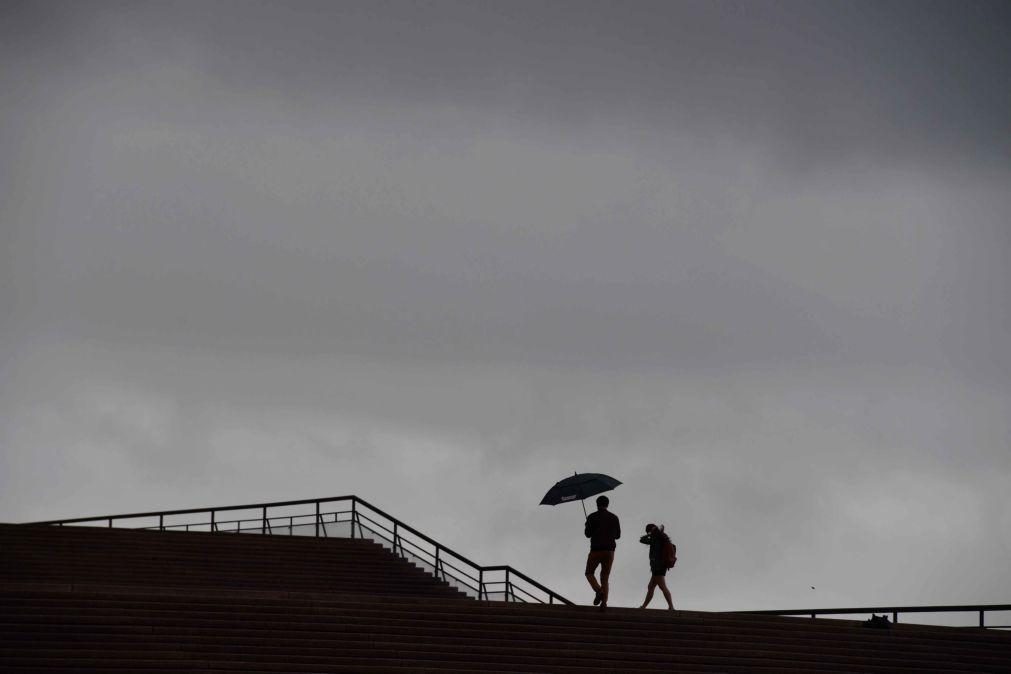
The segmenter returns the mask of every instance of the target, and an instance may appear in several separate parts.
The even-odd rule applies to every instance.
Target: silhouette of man
[[[612,567],[616,545],[616,539],[620,538],[620,523],[618,517],[608,510],[609,499],[601,494],[596,500],[598,509],[586,518],[584,533],[591,543],[591,548],[587,558],[585,573],[588,582],[595,592],[594,605],[600,605],[601,610],[606,609],[608,596],[608,579]],[[601,569],[599,584],[594,574],[599,565]]]

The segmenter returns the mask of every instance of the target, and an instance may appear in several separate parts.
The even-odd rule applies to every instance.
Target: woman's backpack
[[[676,552],[676,546],[668,539],[663,543],[662,554],[662,559],[664,564],[667,569],[673,568],[677,561]]]

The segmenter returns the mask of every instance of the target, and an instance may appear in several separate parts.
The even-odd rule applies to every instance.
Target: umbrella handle
[[[581,503],[584,513],[584,519],[588,516],[586,512],[585,503],[585,497],[581,499]],[[578,476],[578,471],[574,471],[574,476]],[[582,491],[581,486],[579,490],[581,494]]]

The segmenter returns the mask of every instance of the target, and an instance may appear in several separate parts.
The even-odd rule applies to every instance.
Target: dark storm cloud
[[[897,280],[911,297],[922,292],[931,249],[917,239],[938,240],[938,226],[965,227],[980,251],[1005,249],[1007,201],[965,225],[916,207],[932,195],[905,193],[906,203],[872,192],[870,180],[932,190],[968,174],[1000,191],[1008,161],[1009,51],[1000,37],[1008,12],[1002,3],[702,3],[658,4],[308,3],[27,4],[8,8],[5,79],[20,95],[4,99],[6,161],[15,196],[3,206],[19,251],[7,268],[27,267],[9,287],[60,294],[49,303],[62,329],[266,344],[296,339],[304,348],[364,351],[366,355],[451,354],[653,366],[838,354],[842,331],[869,349],[906,350],[907,332],[938,327],[913,320],[896,329],[884,324],[859,337],[867,306],[850,307],[802,280],[781,277],[787,259],[809,254],[806,223],[826,217],[825,200],[865,204],[857,224],[840,208],[829,215],[842,246],[863,246],[873,268],[848,270],[887,297]],[[781,249],[758,261],[728,250],[722,233],[736,226],[759,250],[764,237]],[[902,312],[935,315],[968,305],[929,301]],[[58,268],[30,262],[29,251],[61,261]],[[16,231],[31,219],[46,224],[32,237]],[[1008,312],[979,311],[1007,328]],[[852,282],[833,270],[832,290]]]
[[[538,145],[482,139],[476,130],[460,141],[392,143],[364,120],[360,137],[349,140],[294,133],[268,139],[226,129],[211,134],[133,123],[112,129],[96,124],[84,159],[63,158],[37,192],[34,232],[11,265],[24,268],[18,282],[47,301],[34,304],[32,320],[92,337],[267,349],[277,346],[385,358],[526,362],[594,367],[731,368],[759,362],[814,358],[862,362],[895,358],[934,359],[947,352],[972,354],[962,366],[984,371],[1007,367],[999,345],[985,341],[993,329],[1007,329],[1010,311],[992,299],[988,286],[1006,284],[1004,219],[1010,207],[998,186],[978,188],[984,208],[934,175],[879,175],[872,186],[865,180],[793,182],[789,191],[777,177],[741,178],[739,164],[753,158],[715,151],[696,163],[710,172],[652,163],[621,144],[586,150],[575,140]],[[734,195],[724,198],[725,179],[735,179]]]
[[[715,2],[659,3],[273,3],[213,3],[107,3],[89,6],[34,3],[7,10],[7,51],[24,57],[23,64],[73,74],[105,69],[121,74],[142,71],[164,59],[201,71],[226,94],[233,93],[256,107],[259,96],[286,97],[305,106],[329,106],[336,118],[351,100],[381,107],[435,101],[482,110],[494,117],[521,115],[566,126],[603,117],[660,126],[676,121],[773,144],[790,160],[805,164],[864,154],[894,156],[895,162],[946,156],[952,161],[1008,159],[1007,119],[1011,113],[1011,93],[1001,85],[1011,74],[1011,55],[1003,35],[1010,17],[1006,2],[763,3]],[[158,110],[192,122],[208,116],[207,106],[183,99],[171,110]]]

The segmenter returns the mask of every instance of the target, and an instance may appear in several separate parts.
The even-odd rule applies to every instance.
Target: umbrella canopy
[[[546,505],[553,505],[587,498],[613,489],[622,483],[618,480],[605,474],[593,473],[577,474],[558,481],[545,495],[539,504]]]

